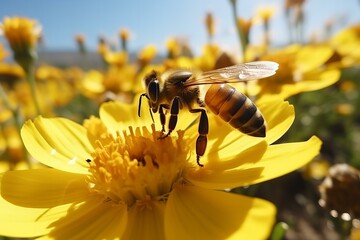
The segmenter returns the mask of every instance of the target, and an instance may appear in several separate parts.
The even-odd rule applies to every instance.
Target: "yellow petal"
[[[231,169],[224,171],[207,170],[205,165],[204,169],[200,169],[197,171],[192,171],[185,175],[185,178],[193,184],[207,189],[220,189],[220,190],[224,189],[235,188],[241,186],[247,186],[251,183],[256,181],[261,175],[263,168],[259,167],[255,167],[246,169]]]
[[[256,167],[263,167],[264,169],[261,174],[262,175],[250,184],[253,184],[269,180],[286,174],[298,169],[308,163],[316,157],[319,153],[322,143],[320,139],[313,135],[308,141],[304,142],[289,143],[273,145],[268,147],[268,151],[263,156],[262,160],[253,165]]]
[[[177,186],[171,193],[167,203],[165,215],[165,234],[168,239],[178,240],[188,239],[265,239],[269,236],[275,217],[275,209],[272,204],[264,200],[223,192],[203,189],[198,187],[190,186]]]
[[[237,167],[244,163],[250,162],[254,162],[259,161],[267,149],[268,145],[266,141],[260,141],[260,142],[251,146],[247,144],[248,148],[241,149],[244,147],[242,145],[235,142],[219,151],[219,153],[213,152],[207,156],[207,162],[204,168],[197,169],[194,171],[199,171],[208,170],[216,172],[223,171],[228,169],[232,169]]]
[[[49,232],[48,226],[53,222],[64,216],[67,212],[71,204],[67,204],[58,206],[51,208],[30,208],[18,206],[8,202],[0,194],[0,210],[1,214],[0,221],[0,235],[4,236],[15,237],[34,237],[43,235]],[[2,176],[0,174],[0,179]]]
[[[330,69],[326,70],[315,70],[305,74],[303,78],[307,80],[301,81],[300,80],[299,85],[303,90],[304,91],[312,91],[324,88],[329,86],[333,84],[339,80],[340,79],[341,71],[337,69]]]
[[[310,71],[319,67],[324,63],[332,56],[333,52],[332,48],[326,45],[318,45],[316,46],[309,45],[302,47],[299,51],[296,56],[295,62],[296,70],[298,70],[302,72],[305,72]]]
[[[240,153],[244,152],[261,143],[264,139],[248,136],[233,128],[228,124],[218,117],[213,115],[214,114],[209,114],[209,125],[208,144],[206,152],[206,158],[209,163],[203,162],[205,165],[209,165],[216,164],[220,161],[235,160],[235,156]],[[194,135],[192,144],[191,145],[195,146],[195,141],[198,134],[197,130],[195,128],[193,131]],[[238,165],[241,163],[237,163]]]
[[[337,69],[329,69],[325,70],[317,69],[310,72],[306,73],[301,77],[302,79],[297,82],[293,84],[286,84],[282,86],[282,90],[280,94],[283,98],[287,98],[294,95],[302,92],[318,90],[329,86],[337,82],[340,78],[341,72]]]
[[[44,164],[57,169],[69,172],[86,174],[88,165],[87,164],[86,159],[91,158],[90,153],[93,149],[87,137],[85,128],[78,124],[67,119],[59,118],[45,119],[47,118],[38,117],[33,122],[29,120],[24,125],[21,131],[21,136],[25,146],[31,155],[37,160]]]
[[[234,169],[231,169],[224,171],[209,170],[205,168],[193,171],[189,170],[186,178],[195,185],[212,189],[223,189],[249,185],[265,181],[284,175],[301,167],[309,162],[319,153],[321,142],[318,138],[314,136],[307,141],[303,142],[280,144],[268,146],[267,150],[260,160],[253,162],[249,161],[245,162],[240,166]]]
[[[144,125],[148,126],[152,123],[150,115],[148,110],[141,113],[141,117],[138,117],[137,112],[137,108],[135,104],[132,105],[120,102],[106,102],[101,105],[99,113],[101,119],[109,130],[109,132],[114,134],[119,131],[127,130],[129,126],[137,127],[138,126],[144,126]],[[147,106],[147,102],[143,101],[146,99],[143,99],[142,105]]]
[[[295,117],[294,107],[287,102],[277,97],[262,97],[257,103],[258,107],[262,113],[267,123],[266,141],[270,144],[274,142],[284,135],[290,127],[294,121]]]
[[[65,239],[69,240],[86,239],[120,239],[125,229],[127,220],[127,211],[125,205],[116,205],[109,202],[105,202],[101,199],[94,197],[83,203],[77,204],[74,203],[69,209],[67,215],[50,225],[51,231],[48,237],[51,239]]]
[[[36,170],[27,170],[11,171],[4,173],[1,183],[1,193],[2,197],[13,204],[24,207],[35,208],[50,208],[55,206],[74,202],[83,201],[89,193],[85,179],[85,175],[65,172],[54,169],[38,169]]]
[[[130,208],[128,215],[128,221],[127,225],[126,230],[122,239],[129,239],[154,240],[152,239],[160,240],[164,239],[164,219],[165,203],[156,201],[153,202],[145,203],[147,205],[135,205]]]

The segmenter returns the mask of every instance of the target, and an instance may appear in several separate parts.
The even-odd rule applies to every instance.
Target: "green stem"
[[[11,111],[14,121],[15,127],[16,127],[19,138],[21,138],[21,134],[20,133],[23,122],[23,118],[21,114],[20,109],[17,107],[13,107],[9,101],[9,100],[6,93],[1,84],[0,85],[0,98],[2,99],[3,103],[7,109]],[[33,168],[24,145],[22,144],[23,151],[25,155],[26,162],[27,164],[29,169]],[[9,164],[11,170],[11,165],[9,162]]]
[[[29,84],[32,97],[35,107],[37,115],[41,115],[42,114],[39,106],[39,103],[36,92],[36,85],[34,72],[34,68],[32,65],[25,68],[24,69],[26,73],[26,77]]]
[[[239,40],[242,52],[242,56],[244,62],[245,61],[246,49],[248,42],[245,35],[243,31],[239,25],[238,22],[237,5],[237,0],[230,0],[231,5],[232,9],[233,18],[236,28],[238,34],[238,38]]]

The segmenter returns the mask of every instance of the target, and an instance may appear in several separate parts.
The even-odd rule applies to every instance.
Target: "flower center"
[[[115,203],[124,203],[130,206],[139,201],[148,201],[149,199],[164,200],[172,188],[174,183],[182,179],[182,171],[188,162],[188,157],[189,149],[184,138],[184,131],[177,131],[178,136],[170,136],[164,139],[158,140],[162,133],[154,130],[156,126],[152,125],[152,132],[149,132],[147,128],[143,127],[142,129],[129,127],[129,131],[124,131],[122,134],[118,133],[116,137],[109,134],[106,137],[96,141],[97,147],[92,154],[93,159],[88,161],[90,174],[88,178],[90,191],[103,195],[106,201],[111,201]]]

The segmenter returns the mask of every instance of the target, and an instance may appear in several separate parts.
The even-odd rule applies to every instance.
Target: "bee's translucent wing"
[[[191,78],[184,82],[184,86],[189,86],[207,84],[217,84],[226,83],[243,82],[260,79],[274,75],[279,66],[277,63],[269,61],[257,61],[241,64],[239,64],[223,68],[210,71],[204,72],[198,76]]]

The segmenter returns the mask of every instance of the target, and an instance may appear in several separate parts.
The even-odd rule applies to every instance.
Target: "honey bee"
[[[254,62],[239,64],[198,74],[187,70],[179,70],[166,72],[161,75],[157,72],[153,71],[144,78],[146,89],[146,93],[141,94],[139,100],[138,116],[140,117],[141,100],[144,97],[148,99],[150,114],[159,112],[160,120],[162,127],[162,132],[165,132],[166,117],[165,113],[166,109],[170,111],[170,116],[168,124],[168,132],[159,138],[162,139],[169,136],[176,126],[180,109],[186,108],[192,113],[200,113],[200,118],[198,130],[199,135],[196,142],[196,146],[197,164],[201,167],[204,165],[200,163],[200,157],[204,155],[207,144],[207,136],[209,129],[208,119],[206,109],[207,108],[227,122],[236,129],[247,135],[258,137],[266,137],[266,122],[261,112],[251,100],[244,94],[238,91],[227,83],[245,82],[260,79],[274,75],[278,67],[277,63],[269,61],[257,61]],[[206,91],[204,100],[201,100],[200,85],[211,84],[210,88]]]

